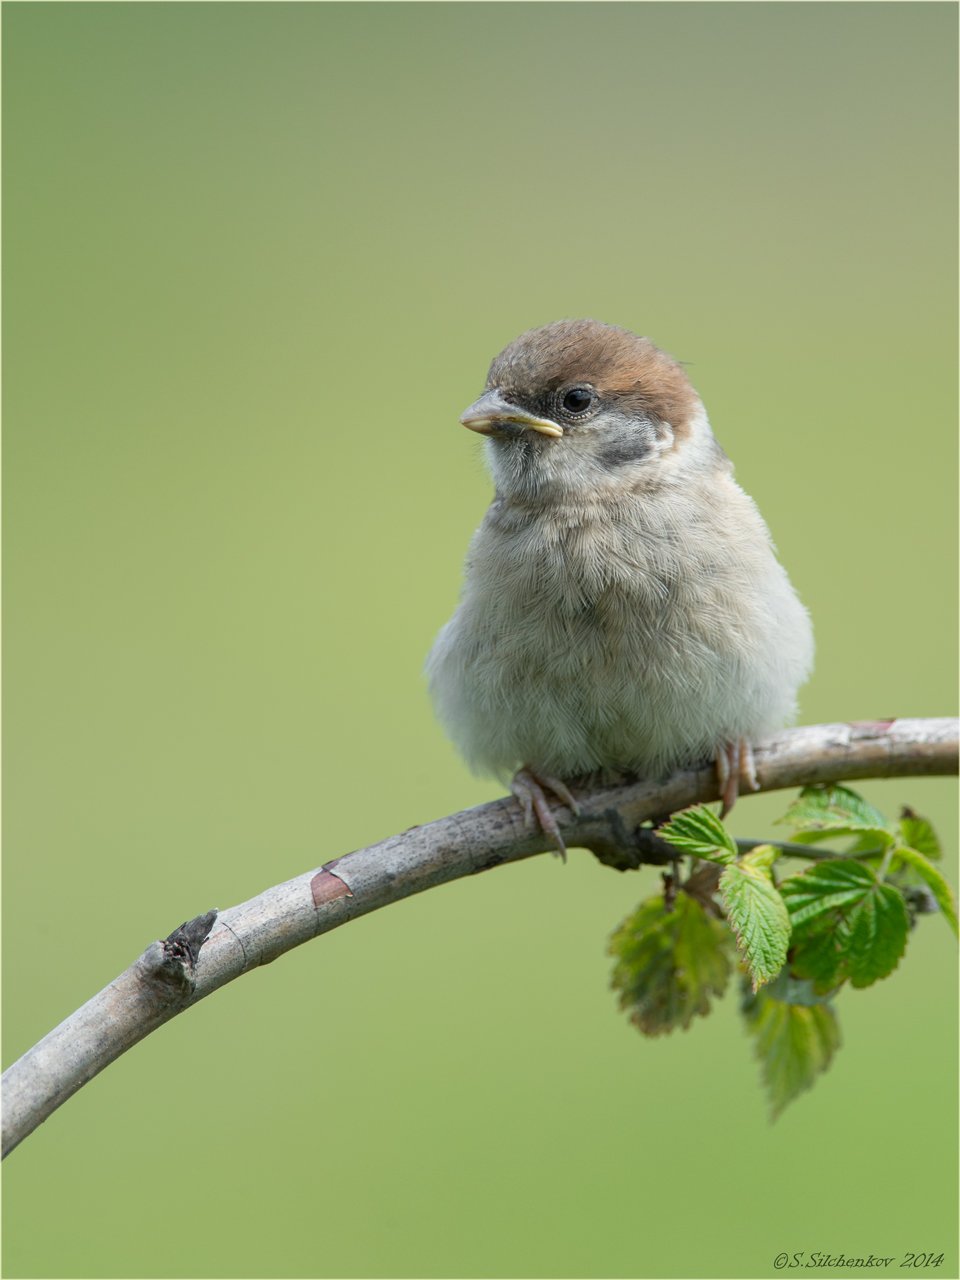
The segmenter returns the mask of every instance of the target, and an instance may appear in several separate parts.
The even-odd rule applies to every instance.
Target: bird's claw
[[[750,791],[759,791],[754,754],[751,744],[745,739],[739,739],[725,744],[718,749],[716,755],[716,770],[721,793],[721,818],[726,817],[735,805],[740,793],[741,778]]]
[[[548,802],[546,793],[550,792],[576,816],[580,814],[580,806],[566,785],[560,780],[536,771],[527,765],[517,771],[512,780],[510,789],[521,805],[526,826],[531,827],[538,823],[542,831],[556,843],[558,855],[566,862],[566,847],[557,822]]]

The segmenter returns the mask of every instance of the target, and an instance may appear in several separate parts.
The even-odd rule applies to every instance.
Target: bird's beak
[[[551,420],[539,418],[512,404],[503,398],[498,390],[490,390],[482,396],[462,414],[459,420],[462,425],[483,434],[495,434],[499,424],[514,424],[553,437],[562,437],[563,428]]]

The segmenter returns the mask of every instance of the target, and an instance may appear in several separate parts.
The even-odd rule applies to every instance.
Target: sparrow
[[[754,788],[752,744],[795,716],[797,690],[811,672],[813,653],[812,623],[776,556],[770,534],[754,502],[734,480],[732,464],[714,437],[703,405],[680,363],[642,336],[592,319],[559,321],[521,334],[492,361],[483,394],[460,417],[462,425],[483,435],[496,493],[470,545],[460,604],[435,641],[425,668],[438,717],[471,768],[509,782],[530,823],[536,818],[564,854],[564,841],[546,794],[578,813],[570,782],[584,777],[660,779],[678,768],[716,761],[725,814],[737,798],[742,776]]]

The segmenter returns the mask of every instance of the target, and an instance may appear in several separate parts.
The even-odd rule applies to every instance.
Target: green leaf
[[[916,814],[911,809],[904,807],[899,823],[899,828],[901,843],[917,851],[927,859],[938,859],[943,855],[940,842],[930,822]]]
[[[768,866],[772,858],[767,852],[770,846],[760,846],[740,862],[727,865],[720,877],[719,890],[726,914],[736,936],[738,949],[751,977],[755,989],[776,976],[784,966],[791,932],[790,920],[786,905],[771,880]]]
[[[843,857],[854,857],[866,854],[874,854],[880,857],[890,842],[890,837],[883,836],[878,838],[877,834],[872,831],[864,831],[857,836],[844,848]]]
[[[877,882],[873,887],[851,911],[841,935],[849,979],[854,987],[861,988],[889,975],[896,967],[904,952],[910,925],[908,913],[902,894],[890,885]]]
[[[732,862],[738,854],[737,845],[723,824],[707,806],[697,806],[673,815],[668,823],[657,829],[657,834],[681,851],[706,859],[724,864]]]
[[[894,860],[901,860],[911,867],[927,885],[931,891],[942,913],[945,917],[954,933],[958,935],[958,925],[957,904],[951,887],[936,867],[916,847],[898,846],[894,853]]]
[[[780,891],[787,905],[792,925],[796,929],[826,912],[855,903],[877,882],[872,871],[853,860],[840,859],[818,863],[805,872],[790,877],[782,882]]]
[[[768,877],[774,861],[780,856],[780,851],[776,846],[769,844],[762,844],[756,846],[751,850],[743,855],[739,861],[740,866],[744,869],[762,871]]]
[[[814,833],[821,833],[818,838],[825,839],[843,835],[857,835],[865,831],[874,832],[883,839],[889,840],[892,834],[885,817],[854,791],[840,785],[804,788],[778,823],[791,826],[798,832],[806,833],[807,841],[814,842]]]
[[[823,830],[796,830],[790,835],[791,842],[813,846],[836,840],[851,839],[858,843],[869,843],[870,848],[882,850],[885,842],[889,842],[890,837],[878,834],[871,829],[857,832],[847,828],[832,828]],[[783,819],[774,819],[774,825],[781,823]],[[842,856],[847,856],[849,849],[844,849]]]
[[[776,1117],[791,1100],[813,1085],[818,1075],[825,1071],[840,1043],[840,1034],[835,1014],[828,1004],[816,1001],[800,1003],[778,997],[779,982],[747,999],[744,1010],[748,1030],[754,1039],[755,1053],[760,1062],[765,1085],[771,1102],[772,1116]]]
[[[821,862],[803,873],[786,879],[780,887],[793,926],[794,952],[791,963],[794,973],[813,979],[821,991],[849,979],[855,987],[864,987],[892,972],[904,952],[910,921],[903,896],[893,885],[880,883],[871,869],[851,860]],[[835,955],[831,956],[829,938],[833,940]]]
[[[801,934],[798,941],[795,932],[790,951],[790,973],[796,977],[812,982],[815,992],[821,995],[831,992],[841,985],[845,978],[845,964],[835,920],[831,917],[820,917],[815,926]]]
[[[609,950],[616,959],[610,983],[619,993],[620,1007],[629,1011],[631,1021],[646,1035],[653,1036],[689,1026],[693,1018],[710,1012],[710,997],[723,995],[731,972],[732,937],[728,928],[692,897],[681,891],[668,912],[662,894],[646,900],[613,934]]]

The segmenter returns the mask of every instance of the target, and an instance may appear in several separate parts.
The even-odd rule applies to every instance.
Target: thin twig
[[[164,941],[153,943],[133,965],[45,1037],[3,1074],[3,1154],[8,1153],[70,1096],[118,1056],[162,1024],[232,980],[316,936],[401,899],[459,878],[549,851],[552,844],[541,832],[525,829],[517,801],[505,798],[419,827],[334,860],[218,914],[210,912],[183,925]],[[812,726],[786,731],[754,748],[760,790],[869,778],[956,774],[959,724],[955,719],[900,720]],[[642,822],[720,796],[714,769],[706,767],[677,773],[664,781],[587,790],[571,786],[580,804],[580,816],[561,823],[568,846],[589,849],[603,862],[620,869],[670,861],[670,856],[638,835]]]
[[[760,847],[772,846],[785,856],[814,861],[836,860],[845,858],[853,860],[870,858],[882,852],[880,847],[849,854],[796,842],[740,838],[736,838],[735,842],[739,852],[744,853]]]

